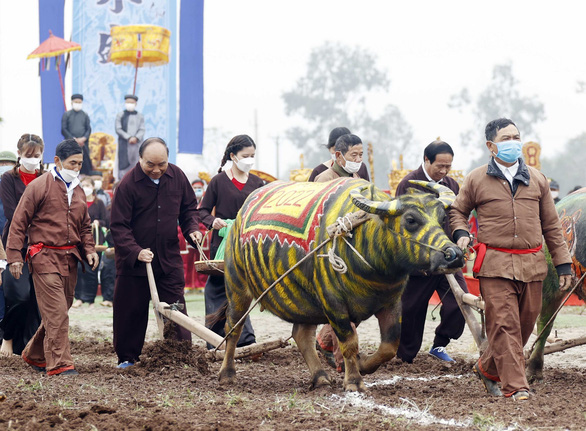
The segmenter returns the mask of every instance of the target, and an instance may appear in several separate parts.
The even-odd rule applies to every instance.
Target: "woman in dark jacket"
[[[7,269],[2,273],[5,299],[5,315],[0,325],[4,332],[0,354],[7,356],[14,354],[21,354],[23,349],[38,329],[41,320],[35,296],[33,281],[28,266],[24,264],[21,276],[17,281]],[[2,201],[6,222],[2,235],[2,244],[6,247],[10,227],[15,210],[27,185],[43,173],[42,155],[44,148],[43,140],[39,136],[32,134],[23,134],[17,144],[18,159],[14,168],[4,173],[0,185],[0,197]],[[26,246],[22,251],[23,260],[26,254]],[[29,240],[25,240],[26,245]]]
[[[213,228],[210,256],[214,259],[222,239],[218,234],[218,230],[227,225],[225,219],[235,219],[239,210],[250,193],[264,185],[263,180],[249,172],[254,163],[256,145],[248,135],[238,135],[231,139],[227,146],[217,175],[213,177],[199,206],[200,221],[209,229]],[[227,301],[223,276],[210,276],[204,289],[206,316],[215,312]],[[248,316],[237,346],[243,346],[255,343],[255,335]],[[225,318],[209,328],[223,337]],[[230,170],[221,170],[227,161],[233,161]]]
[[[92,224],[92,233],[96,241],[96,245],[103,245],[105,238],[105,231],[101,228],[109,228],[109,219],[107,210],[104,203],[101,199],[96,198],[95,184],[92,178],[86,177],[79,183],[85,194],[88,207],[88,211]],[[94,270],[86,263],[78,262],[78,276],[75,291],[75,300],[71,307],[79,308],[84,303],[88,303],[90,307],[93,307],[98,288],[98,274],[100,265]],[[101,258],[102,252],[97,254]],[[82,270],[85,265],[85,271]]]

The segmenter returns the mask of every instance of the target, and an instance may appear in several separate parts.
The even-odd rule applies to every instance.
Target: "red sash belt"
[[[535,253],[541,250],[542,248],[541,243],[538,247],[527,249],[515,249],[501,248],[488,246],[484,243],[478,243],[472,247],[476,253],[476,257],[475,262],[473,268],[473,272],[476,273],[480,272],[486,253],[487,249],[499,251],[512,254],[530,254]]]
[[[65,250],[72,249],[76,247],[75,245],[57,246],[52,246],[46,245],[42,243],[39,243],[35,244],[29,245],[27,252],[26,260],[28,260],[33,257],[37,254],[44,248],[54,249],[61,250]]]

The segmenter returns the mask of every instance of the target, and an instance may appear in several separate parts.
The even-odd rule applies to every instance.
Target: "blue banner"
[[[124,95],[132,94],[135,70],[133,66],[118,65],[108,62],[108,58],[111,44],[110,30],[111,26],[147,24],[163,27],[171,31],[169,64],[164,65],[139,68],[136,89],[138,99],[137,110],[145,116],[145,138],[156,136],[164,139],[169,147],[169,161],[174,162],[176,158],[177,140],[177,104],[176,67],[177,9],[176,0],[73,0],[73,36],[72,40],[81,44],[83,50],[73,53],[73,84],[72,93],[81,93],[84,97],[84,110],[90,116],[92,131],[108,133],[118,140],[115,130],[115,120],[117,113],[124,110]]]
[[[61,122],[62,116],[65,110],[63,103],[63,97],[54,58],[48,58],[46,62],[50,61],[49,70],[40,70],[41,86],[42,120],[43,138],[45,145],[43,160],[46,163],[53,163],[56,147],[63,139],[61,132]],[[49,38],[51,31],[55,36],[63,38],[64,28],[64,0],[39,0],[39,44]],[[65,80],[64,70],[64,61],[60,67]]]
[[[179,152],[201,154],[203,147],[203,110],[204,106],[203,93],[203,40],[204,0],[186,0],[181,2],[180,29],[180,45],[182,54],[180,58],[180,77],[179,142]]]

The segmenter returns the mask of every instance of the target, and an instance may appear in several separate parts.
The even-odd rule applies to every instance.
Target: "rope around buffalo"
[[[351,246],[343,236],[347,234],[351,236],[350,232],[353,228],[352,223],[347,214],[346,216],[337,218],[337,228],[333,235],[329,237],[312,250],[298,262],[275,281],[259,296],[247,311],[225,336],[215,349],[214,352],[218,350],[220,346],[224,344],[226,340],[238,326],[242,324],[253,309],[268,293],[276,285],[297,267],[314,254],[329,242],[336,239],[334,238],[341,236],[360,258],[371,268],[372,268],[368,263],[355,248]],[[323,256],[330,256],[330,262],[334,270],[339,271],[342,269],[344,274],[347,270],[347,266],[342,259],[334,254],[335,248],[335,240],[334,245],[327,255],[318,255],[318,257]]]
[[[337,221],[337,228],[334,237],[333,245],[330,249],[327,254],[318,255],[318,257],[328,257],[330,264],[334,270],[343,274],[347,272],[347,265],[342,258],[335,254],[336,243],[335,240],[336,237],[341,237],[346,243],[362,261],[365,264],[371,269],[374,269],[368,262],[350,243],[345,237],[352,237],[350,231],[354,228],[348,214],[343,217],[338,217]]]
[[[318,255],[318,257],[328,257],[331,265],[334,270],[343,273],[347,272],[347,266],[343,260],[339,256],[335,255],[335,239],[340,236],[355,253],[369,268],[373,269],[363,256],[346,240],[345,236],[353,237],[350,232],[353,228],[352,222],[349,218],[349,213],[345,217],[340,217],[336,220],[337,228],[333,235],[327,238],[275,281],[259,296],[248,310],[230,330],[214,350],[214,353],[225,343],[227,339],[238,326],[242,324],[254,308],[268,293],[268,292],[303,262],[313,255],[330,241],[334,241],[334,245],[326,255]],[[445,256],[446,253],[442,249],[426,244],[420,242],[404,236],[396,232],[390,231],[395,234],[422,246],[442,252]]]

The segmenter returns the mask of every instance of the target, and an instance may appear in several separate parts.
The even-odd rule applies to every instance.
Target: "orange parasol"
[[[41,69],[45,70],[49,70],[50,66],[50,58],[55,56],[55,66],[57,67],[61,88],[64,106],[65,110],[67,110],[65,99],[65,95],[63,81],[60,67],[61,61],[61,57],[63,54],[78,50],[81,50],[81,46],[74,42],[69,42],[54,35],[49,31],[50,35],[48,39],[47,39],[26,58],[31,59],[37,58],[41,59]]]
[[[135,94],[138,67],[163,65],[169,63],[169,57],[170,31],[162,27],[151,25],[129,25],[125,26],[115,26],[111,28],[111,34],[112,40],[109,60],[115,64],[131,65],[135,67],[133,94]]]

